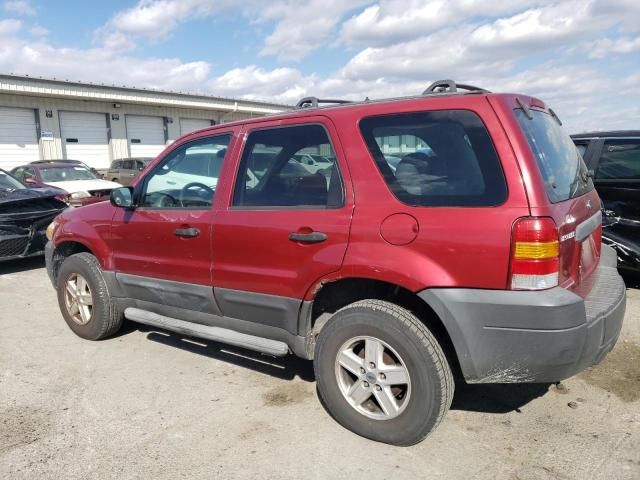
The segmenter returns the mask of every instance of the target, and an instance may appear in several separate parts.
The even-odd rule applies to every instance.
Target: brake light
[[[553,219],[545,217],[529,217],[518,219],[513,226],[512,237],[512,243],[509,286],[513,290],[540,290],[558,286],[560,265],[559,254],[559,239],[558,230]]]

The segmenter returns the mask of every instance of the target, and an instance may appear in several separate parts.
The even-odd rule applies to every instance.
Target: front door
[[[226,193],[227,204],[218,211],[214,220],[213,251],[215,296],[226,316],[263,323],[295,333],[297,313],[307,290],[323,276],[340,268],[347,247],[353,203],[343,156],[331,123],[323,117],[304,119],[309,123],[285,125],[281,122],[266,122],[251,125],[244,133],[244,144],[238,166],[229,176],[235,175],[235,186]],[[298,159],[305,154],[317,155],[324,159],[325,169],[311,169]]]
[[[211,228],[213,217],[212,205],[220,170],[232,138],[232,133],[204,137],[179,146],[167,154],[145,177],[136,187],[135,196],[137,207],[132,210],[118,209],[114,217],[112,233],[112,246],[116,276],[126,295],[135,299],[189,309],[202,310],[202,302],[211,297]]]

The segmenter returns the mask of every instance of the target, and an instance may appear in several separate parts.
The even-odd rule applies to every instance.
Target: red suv
[[[554,112],[538,99],[516,94],[497,94],[443,80],[417,97],[324,106],[315,98],[302,99],[296,111],[211,127],[180,138],[147,167],[132,186],[113,190],[110,201],[62,213],[48,228],[47,269],[57,290],[60,309],[71,330],[83,338],[97,340],[116,333],[124,318],[188,335],[223,342],[277,356],[292,354],[314,361],[318,391],[329,413],[341,424],[364,437],[404,446],[419,442],[439,424],[453,400],[455,373],[471,383],[558,381],[600,361],[617,341],[625,310],[625,285],[616,270],[616,254],[601,243],[601,204],[582,159]],[[306,154],[326,159],[318,169],[298,160]]]

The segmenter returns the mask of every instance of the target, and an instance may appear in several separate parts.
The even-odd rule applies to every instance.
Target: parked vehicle
[[[314,361],[317,388],[328,411],[342,425],[367,438],[398,445],[418,443],[440,423],[453,399],[455,371],[472,383],[551,382],[564,379],[600,361],[613,348],[620,331],[626,303],[625,286],[616,269],[615,252],[602,244],[600,202],[582,159],[552,110],[540,100],[523,95],[493,93],[444,80],[429,87],[422,96],[320,107],[324,100],[304,98],[295,112],[219,125],[181,137],[130,186],[113,190],[110,202],[63,213],[50,224],[46,260],[64,319],[77,336],[95,340],[115,334],[125,319],[279,356],[291,353]],[[384,142],[395,143],[402,137],[421,147],[406,154],[393,173],[382,151]],[[303,169],[294,155],[312,150],[334,159],[326,174]],[[201,179],[184,183],[174,171]]]
[[[630,273],[640,274],[640,131],[612,131],[573,135],[574,142],[583,156],[588,168],[592,172],[595,186],[603,203],[603,243],[611,246],[617,251],[619,267]]]
[[[320,170],[331,168],[333,162],[326,157],[321,155],[317,155],[305,153],[303,154],[296,154],[293,158],[298,161],[301,165],[311,173],[315,173]]]
[[[103,175],[96,169],[92,167],[81,161],[72,159],[50,159],[46,160],[38,160],[29,163],[38,165],[47,164],[54,164],[65,163],[82,166],[91,171],[98,178],[103,178]]]
[[[46,163],[44,164],[30,164],[14,168],[11,173],[23,183],[29,186],[46,186],[55,187],[65,191],[67,195],[65,199],[70,206],[77,207],[107,200],[112,189],[122,186],[118,183],[112,182],[97,178],[95,174],[88,169],[80,165],[65,163]]]
[[[143,157],[141,158],[125,158],[112,161],[110,168],[106,174],[106,178],[107,178],[114,182],[117,182],[125,186],[130,185],[137,175],[144,170],[144,169],[154,158]]]
[[[45,230],[54,217],[68,206],[55,196],[60,193],[53,189],[29,189],[5,171],[0,168],[0,261],[32,256],[43,254],[46,241]]]

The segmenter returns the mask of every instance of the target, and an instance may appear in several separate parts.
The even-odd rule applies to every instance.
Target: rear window
[[[587,169],[580,153],[571,139],[550,114],[536,110],[529,110],[533,118],[529,119],[523,110],[516,109],[515,114],[528,142],[540,170],[549,200],[554,203],[563,201],[583,195],[594,188],[591,178],[587,176]]]
[[[360,123],[361,132],[376,163],[393,194],[402,202],[414,206],[495,206],[504,202],[507,195],[507,188],[499,159],[488,133],[480,118],[473,112],[461,110],[420,112],[365,118]]]

